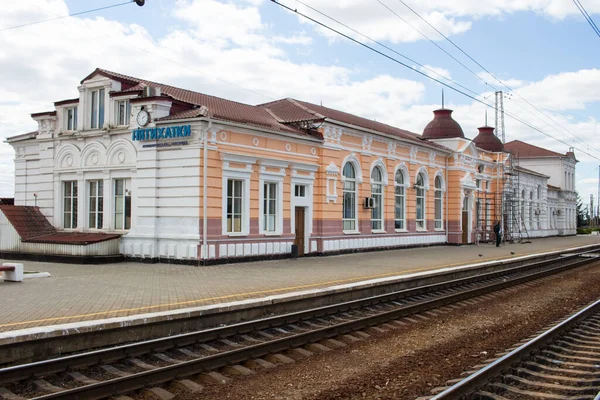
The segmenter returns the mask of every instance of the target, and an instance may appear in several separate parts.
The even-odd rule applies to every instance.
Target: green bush
[[[591,234],[593,230],[592,228],[577,228],[577,234]]]

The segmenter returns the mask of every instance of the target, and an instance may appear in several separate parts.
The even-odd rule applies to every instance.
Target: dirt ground
[[[459,377],[462,372],[506,349],[597,299],[600,292],[600,263],[524,285],[516,289],[506,290],[489,299],[482,299],[475,304],[466,306],[367,339],[327,353],[318,354],[290,365],[282,366],[247,377],[238,378],[226,385],[206,386],[202,394],[182,396],[185,400],[198,399],[212,400],[239,399],[412,399],[430,394],[432,388],[445,385],[447,380]]]

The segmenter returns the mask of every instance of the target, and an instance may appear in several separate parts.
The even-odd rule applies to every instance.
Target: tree
[[[589,225],[589,218],[588,209],[587,205],[584,206],[582,201],[578,193],[577,194],[576,201],[577,201],[576,205],[577,223],[577,228],[581,228],[580,227]]]

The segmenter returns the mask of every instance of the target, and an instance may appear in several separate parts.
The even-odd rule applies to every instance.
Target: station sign
[[[139,128],[132,130],[132,141],[148,141],[155,140],[160,141],[166,139],[188,138],[191,137],[191,125],[182,125],[178,126],[145,128]]]

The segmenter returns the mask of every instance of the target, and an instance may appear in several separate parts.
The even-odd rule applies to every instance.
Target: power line
[[[459,46],[430,23],[412,8],[403,0],[397,0],[401,3],[419,18],[423,21],[443,37],[447,41],[451,44],[481,68],[503,86],[511,92],[515,94],[526,103],[530,106],[536,110],[541,114],[552,121],[556,125],[563,129],[566,132],[578,140],[577,136],[575,135],[562,125],[554,119],[545,113],[538,107],[533,104],[526,99],[515,90],[510,87],[498,78],[487,69]]]
[[[573,134],[569,131],[566,132],[569,133],[574,137],[576,143],[579,143],[590,151],[589,148],[589,144],[579,137]],[[523,108],[524,110],[529,112],[532,115],[541,120],[546,124],[551,127],[553,127],[548,121],[544,120],[543,120],[533,113],[525,108]],[[600,154],[600,150],[596,149],[592,150]],[[555,110],[554,112],[559,113],[561,112]],[[515,99],[516,101],[520,101],[520,99]]]
[[[411,24],[392,9],[380,0],[376,1],[413,29],[421,35],[435,46],[440,50],[450,57],[473,75],[478,79],[482,81],[483,83],[488,84],[485,80],[459,60],[431,39],[417,28]],[[494,90],[498,89],[490,85]]]
[[[195,71],[199,73],[205,77],[214,79],[229,85],[246,91],[253,94],[266,98],[270,100],[275,100],[275,99],[262,93],[241,86],[234,83],[214,76],[210,76],[198,69],[192,67],[188,64],[185,65],[181,63],[164,56],[160,54],[151,52],[147,50],[132,43],[129,43],[130,46],[137,48],[137,49],[153,56],[157,56],[163,59],[186,69]],[[114,7],[121,5],[127,4],[130,2],[135,2],[135,0],[131,0],[128,2],[114,5],[102,8],[96,9],[99,10]],[[174,52],[176,51],[168,47],[161,43],[161,47]],[[39,9],[45,12],[56,15],[47,10],[42,9],[38,6],[35,6]],[[55,18],[46,21],[68,17],[66,16],[59,16]],[[70,14],[69,16],[79,15],[85,12]],[[108,36],[115,37],[109,33]],[[87,23],[84,19],[84,22],[87,26]],[[90,12],[92,11],[85,11]]]
[[[591,17],[587,12],[584,7],[579,0],[573,0],[574,3],[580,11],[588,23],[592,28],[596,34],[600,37],[600,30],[595,23]]]
[[[46,22],[62,19],[66,18],[85,14],[121,6],[128,4],[134,3],[134,0],[128,0],[128,1],[98,8],[94,9],[87,10],[62,16],[57,16],[57,17],[44,20],[36,21],[10,27],[0,29],[0,32],[2,32],[10,30],[28,26],[39,24]]]
[[[456,88],[448,84],[430,76],[415,68],[406,64],[401,61],[350,36],[330,26],[292,8],[275,0],[271,0],[271,2],[306,19],[347,39],[384,57],[417,73],[475,101],[484,105],[491,107],[491,104],[487,103]],[[505,113],[505,114],[528,127],[531,129],[570,147],[572,147],[596,160],[600,161],[600,158],[596,157],[581,149],[575,147],[568,143],[545,132],[520,118],[509,113]]]
[[[487,85],[491,86],[494,90],[498,91],[498,89],[484,80],[484,79],[456,58],[421,31],[406,20],[380,0],[377,0],[380,4],[413,29],[420,34],[426,39],[472,74]],[[403,1],[399,1],[404,5],[422,20],[427,23],[430,27],[434,29],[441,35],[476,63],[491,76],[510,90],[519,96],[524,101],[533,107],[537,108],[513,90],[507,86],[492,74],[473,58],[470,56],[457,45],[448,38]],[[538,109],[539,112],[559,126],[569,134],[577,141],[583,144],[583,141],[557,122],[542,112]],[[542,119],[527,108],[522,109],[534,117],[545,123]],[[550,124],[547,124],[553,128]]]
[[[331,20],[351,31],[365,38],[370,41],[375,43],[384,48],[409,61],[430,72],[472,93],[477,96],[478,93],[466,87],[452,79],[447,77],[428,67],[406,56],[392,48],[366,35],[335,18],[323,13],[317,9],[304,2],[297,0],[297,3],[299,3],[322,16]]]

